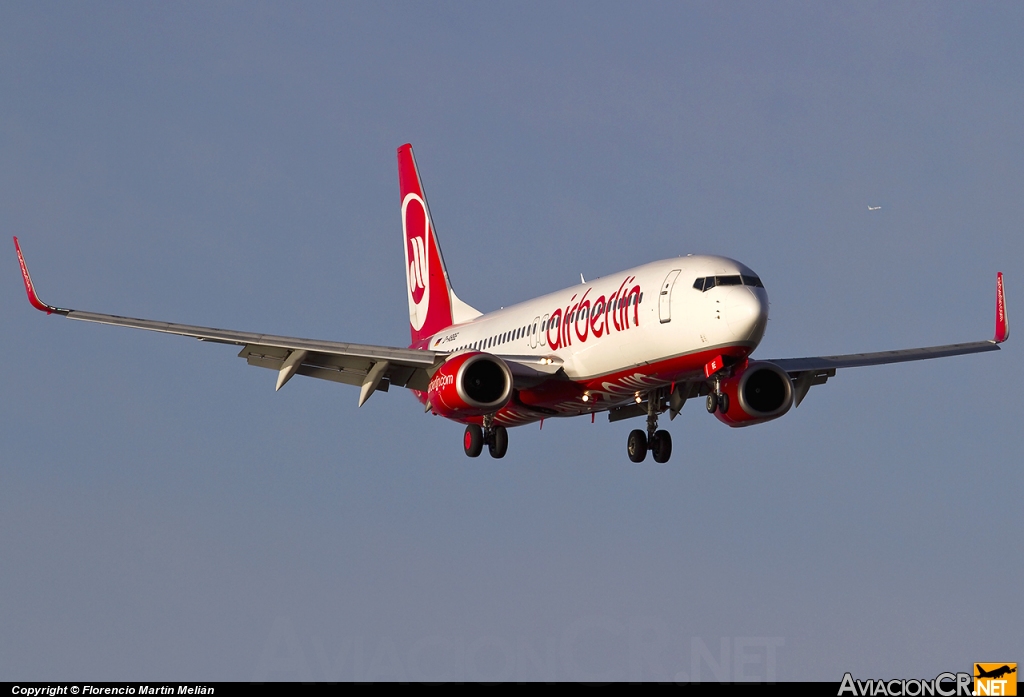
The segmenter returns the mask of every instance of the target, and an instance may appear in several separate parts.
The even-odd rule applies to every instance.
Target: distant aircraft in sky
[[[877,206],[873,207],[872,206],[868,206],[868,210],[871,211],[880,210],[881,208],[881,206]]]
[[[862,354],[759,360],[750,356],[762,339],[768,319],[769,299],[759,276],[740,262],[720,256],[688,256],[656,261],[585,283],[553,293],[485,314],[459,300],[451,286],[410,144],[397,149],[411,345],[407,348],[343,343],[209,328],[64,309],[42,303],[36,292],[16,237],[14,241],[29,302],[39,310],[79,320],[162,332],[243,347],[238,355],[252,365],[277,371],[276,390],[297,374],[359,386],[359,407],[374,393],[395,386],[409,388],[428,412],[465,424],[464,453],[476,458],[486,444],[492,457],[503,458],[509,445],[507,428],[560,417],[607,413],[610,421],[646,416],[646,428],[630,432],[626,452],[632,462],[643,462],[649,449],[657,463],[668,462],[672,448],[671,434],[658,428],[659,416],[667,411],[673,420],[688,399],[705,395],[706,410],[731,427],[741,427],[777,419],[800,404],[812,386],[823,384],[840,369],[998,350],[1009,335],[1001,273],[997,274],[995,337],[988,341]]]

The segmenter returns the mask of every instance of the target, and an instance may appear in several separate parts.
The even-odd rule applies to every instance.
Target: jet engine
[[[427,397],[432,411],[436,414],[450,418],[477,416],[494,413],[506,405],[511,396],[513,381],[509,366],[499,358],[486,352],[463,352],[451,356],[434,374],[428,386]]]
[[[778,366],[769,362],[752,362],[729,377],[721,380],[720,385],[721,394],[727,396],[728,410],[724,414],[720,409],[714,413],[719,420],[732,427],[741,427],[761,423],[781,417],[788,412],[793,403],[793,385],[787,373]]]

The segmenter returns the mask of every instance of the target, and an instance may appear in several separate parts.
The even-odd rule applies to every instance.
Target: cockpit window
[[[753,287],[764,288],[763,284],[757,276],[747,275],[725,275],[721,276],[711,276],[696,279],[692,288],[705,292],[713,288],[717,285],[728,286],[744,285]]]

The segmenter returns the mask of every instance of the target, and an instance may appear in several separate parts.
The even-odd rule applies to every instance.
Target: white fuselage
[[[733,260],[716,256],[688,256],[653,262],[495,311],[435,334],[426,345],[432,350],[453,352],[472,348],[502,356],[554,356],[562,361],[565,374],[574,381],[587,380],[692,353],[723,347],[745,346],[750,353],[762,339],[768,316],[768,295],[749,268]],[[695,278],[724,277],[730,285],[718,285],[708,290],[694,288]],[[736,282],[736,277],[747,280],[747,286]]]

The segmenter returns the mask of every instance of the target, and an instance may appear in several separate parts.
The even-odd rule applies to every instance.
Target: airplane
[[[881,206],[877,206],[873,207],[872,206],[868,206],[868,210],[871,211],[881,210]]]
[[[973,677],[980,678],[992,678],[997,679],[1009,674],[1016,672],[1016,667],[1011,668],[1009,665],[1005,665],[987,672],[976,663],[977,674]]]
[[[665,411],[674,420],[688,399],[704,396],[706,409],[729,427],[744,427],[777,419],[802,402],[811,387],[825,383],[840,369],[918,360],[998,350],[1009,334],[1001,272],[997,274],[995,335],[993,340],[873,353],[764,360],[751,357],[765,333],[769,307],[767,291],[757,274],[744,264],[726,257],[689,255],[653,262],[484,314],[462,301],[452,289],[411,145],[405,143],[397,152],[411,344],[406,348],[325,341],[201,327],[60,308],[43,303],[36,292],[16,236],[14,241],[29,301],[35,309],[77,320],[160,332],[242,347],[238,355],[252,365],[277,371],[276,390],[280,390],[295,374],[358,386],[360,408],[374,393],[401,386],[410,390],[427,412],[464,424],[463,447],[467,456],[478,457],[486,445],[492,458],[504,458],[508,447],[508,428],[555,418],[607,413],[610,422],[646,416],[646,429],[634,429],[627,438],[627,455],[632,462],[642,462],[650,450],[656,463],[668,462],[672,449],[671,434],[657,426]]]

